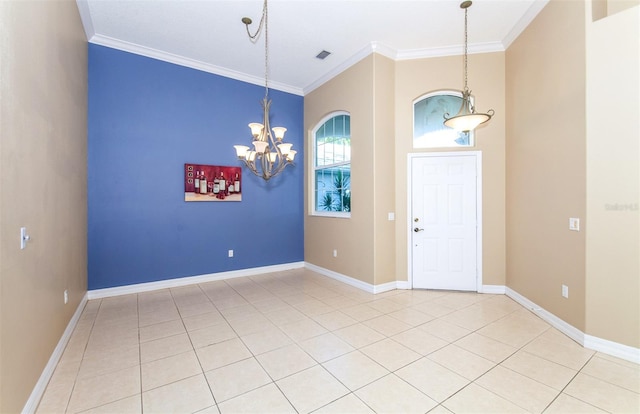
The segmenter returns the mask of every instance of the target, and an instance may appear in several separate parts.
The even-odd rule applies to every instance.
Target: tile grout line
[[[140,389],[140,402],[139,400],[140,408],[140,412],[144,414],[143,393],[143,383],[142,360],[142,344],[140,334],[140,294],[136,294],[136,300],[137,320],[138,342],[138,353],[139,367]]]
[[[477,383],[479,379],[500,367],[515,373],[527,379],[546,386],[543,382],[502,365],[517,353],[522,352],[544,360],[548,362],[565,368],[573,369],[565,365],[551,360],[543,356],[527,351],[523,349],[553,330],[545,321],[546,328],[518,346],[514,346],[503,341],[485,335],[479,331],[488,326],[510,317],[524,309],[530,313],[538,320],[538,316],[522,306],[463,335],[452,340],[440,337],[420,328],[429,323],[437,321],[467,330],[464,326],[443,319],[453,314],[483,303],[491,299],[490,297],[472,302],[458,308],[443,305],[436,302],[453,303],[455,299],[454,295],[445,300],[448,294],[427,298],[417,303],[413,302],[410,297],[401,298],[406,294],[400,291],[373,299],[369,295],[363,299],[360,295],[348,306],[343,308],[327,303],[341,296],[347,298],[352,294],[359,293],[350,289],[342,290],[339,285],[331,283],[318,283],[321,279],[304,272],[296,272],[296,275],[288,274],[282,278],[278,272],[264,278],[248,278],[249,283],[237,280],[214,282],[218,286],[222,286],[237,295],[239,300],[224,301],[224,293],[219,297],[209,296],[215,293],[215,289],[207,290],[200,284],[196,284],[198,294],[202,296],[213,308],[230,328],[246,349],[248,349],[252,359],[255,360],[271,381],[267,384],[245,391],[240,394],[229,399],[236,398],[273,383],[290,405],[297,411],[291,401],[257,357],[284,347],[294,345],[313,361],[314,365],[292,373],[278,380],[279,381],[320,365],[322,369],[347,390],[346,394],[314,409],[316,411],[333,403],[351,394],[357,398],[361,403],[373,410],[369,404],[356,395],[357,391],[392,374],[403,382],[435,402],[433,409],[440,407],[446,408],[445,403],[473,384],[509,403],[518,406],[522,406],[519,402],[514,402],[501,396]],[[456,374],[461,375],[438,362],[430,359],[429,356],[451,345],[454,345],[473,355],[486,360],[492,364],[491,368],[479,375],[441,402],[437,401],[397,374],[398,371],[422,359],[428,360]],[[248,346],[231,323],[229,317],[232,313],[223,311],[241,307],[246,305],[268,320],[290,343],[256,354]],[[388,372],[381,377],[361,386],[356,390],[352,391],[326,368],[323,364],[349,354],[357,351],[369,360],[381,366]],[[419,355],[418,359],[402,365],[392,371],[375,359],[362,351],[362,349],[389,339],[400,346],[405,347]],[[323,362],[313,357],[301,344],[306,341],[327,334],[331,334],[354,349]],[[73,384],[66,402],[65,411],[68,412],[79,380],[79,374],[85,362],[87,351],[98,321],[110,322],[102,317],[107,313],[116,315],[116,319],[121,317],[112,303],[107,303],[100,299],[83,346],[78,368],[73,379]],[[204,375],[208,390],[217,408],[218,402],[213,392],[212,383],[210,383],[185,322],[184,306],[188,304],[189,291],[180,291],[169,288],[167,291],[191,346],[191,351],[195,354],[200,370],[199,375]],[[494,356],[498,356],[502,359],[496,362],[484,356],[476,349],[469,350],[457,343],[473,333],[515,349],[502,358],[502,352]],[[433,336],[445,344],[424,354],[417,352],[401,343],[395,336],[412,330],[418,330]],[[382,338],[358,347],[352,345],[337,335],[336,331],[357,325],[365,327],[379,334]],[[286,304],[286,308],[299,312],[305,318],[298,321],[286,321],[274,323],[267,315],[271,309],[271,305],[261,308],[254,307],[254,302],[276,300],[280,301],[275,304]],[[560,397],[565,391],[580,374],[602,381],[622,390],[629,391],[628,389],[610,381],[584,372],[587,365],[597,357],[598,353],[594,351],[572,376],[560,391],[554,388],[557,393],[545,407],[543,412],[549,409]],[[140,410],[144,413],[143,394],[142,351],[141,318],[142,294],[135,294],[136,308],[139,376],[140,380],[139,395]],[[283,327],[303,321],[309,321],[322,327],[326,332],[314,334],[299,340],[293,338],[297,336],[293,329],[289,335]],[[313,318],[334,312],[339,312],[355,321],[353,324],[331,330]],[[390,335],[386,333],[389,329],[378,330],[365,323],[384,316],[407,325],[406,329]],[[416,326],[390,314],[403,310],[411,310],[434,318]],[[363,306],[381,314],[360,320],[352,317],[342,310]],[[414,307],[428,303],[432,303],[450,308],[449,312],[436,316],[421,311]],[[99,407],[129,398],[131,396],[101,404]],[[221,301],[225,302],[224,310],[219,309],[216,303]],[[576,397],[570,396],[583,403],[595,407],[595,405]],[[222,366],[227,366],[250,358],[249,357]],[[553,342],[555,337],[552,335],[545,338]],[[614,361],[606,361],[620,366],[627,367]],[[314,303],[320,304],[327,308],[318,308]],[[153,322],[150,326],[166,322]],[[244,336],[252,335],[259,332],[245,334]],[[180,300],[175,299],[180,292]],[[263,282],[259,282],[253,279],[259,279]],[[559,347],[564,343],[558,342]],[[397,301],[391,300],[396,297]],[[170,383],[181,381],[177,380]]]
[[[214,405],[219,413],[218,403],[213,391],[213,390],[197,352],[195,346],[187,328],[184,322],[184,318],[180,310],[179,306],[176,304],[174,295],[172,290],[170,288],[170,294],[174,304],[180,317],[180,320],[191,345],[192,349],[191,350],[194,354],[198,362],[199,368],[200,366],[201,373],[196,375],[202,375],[207,385],[210,394],[214,402]],[[214,303],[212,303],[209,297],[201,289],[199,284],[196,284],[197,288],[203,293],[205,297],[212,305],[217,310]],[[210,408],[206,407],[202,409]],[[187,378],[183,378],[183,380]]]
[[[580,369],[576,371],[576,372],[562,389],[550,403],[544,408],[543,413],[563,394],[566,389],[581,372],[582,370],[586,365],[595,355],[595,352],[583,365]],[[565,394],[573,398],[575,398],[583,402],[584,403],[594,407],[595,406],[587,402],[575,397],[569,395],[569,394]],[[604,411],[607,411],[600,407],[595,407],[601,409]]]
[[[95,324],[98,316],[103,305],[102,299],[101,298],[95,315],[91,324],[91,327],[82,351],[82,355],[80,361],[73,383],[72,389],[69,395],[65,409],[65,413],[68,412],[71,401],[78,382],[80,370],[82,368],[85,357],[86,351],[93,332],[95,328]],[[87,303],[83,312],[86,311],[88,303]],[[61,363],[59,361],[58,365]],[[72,336],[73,339],[73,333]]]

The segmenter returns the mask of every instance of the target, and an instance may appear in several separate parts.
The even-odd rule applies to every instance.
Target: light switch
[[[388,220],[390,221],[394,221],[395,219],[395,213],[393,212],[389,212],[388,215]]]
[[[570,218],[569,221],[569,229],[573,231],[580,231],[580,227],[579,218]]]
[[[27,230],[26,227],[21,227],[20,232],[20,248],[25,250],[27,242],[30,240],[30,236],[27,234]]]

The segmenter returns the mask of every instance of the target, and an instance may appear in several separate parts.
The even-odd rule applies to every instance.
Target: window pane
[[[326,211],[351,212],[350,165],[344,166],[316,170],[315,179],[315,189],[316,211]]]
[[[314,211],[321,212],[328,212],[349,213],[351,209],[350,164],[351,151],[350,144],[350,116],[345,114],[332,117],[316,129],[314,137],[315,143],[314,190]]]
[[[316,166],[323,166],[346,162],[350,161],[350,117],[347,115],[341,115],[333,118],[324,123],[316,132],[315,136],[316,142]]]
[[[333,129],[334,135],[340,136],[344,136],[344,120],[345,116],[337,116],[332,119],[333,123]]]

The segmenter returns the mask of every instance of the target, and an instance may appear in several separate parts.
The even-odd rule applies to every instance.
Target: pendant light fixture
[[[244,145],[235,145],[237,157],[248,167],[251,172],[267,181],[282,172],[287,165],[292,165],[297,151],[291,149],[293,145],[282,141],[287,128],[281,127],[270,127],[269,116],[271,101],[268,95],[269,91],[268,80],[268,9],[267,0],[264,0],[262,15],[258,28],[252,35],[248,27],[253,21],[247,17],[241,18],[246,27],[247,33],[252,43],[256,40],[264,27],[265,57],[265,94],[261,104],[263,111],[263,123],[251,123],[247,126],[251,129],[253,149]]]
[[[445,119],[444,124],[446,126],[462,132],[468,132],[473,130],[478,126],[489,121],[495,112],[491,109],[485,113],[477,113],[471,101],[471,92],[468,87],[468,17],[468,8],[472,5],[472,1],[465,1],[460,4],[460,8],[464,9],[465,14],[464,27],[464,88],[462,92],[462,101],[461,106],[458,112],[455,116],[451,116],[447,113],[443,115]]]

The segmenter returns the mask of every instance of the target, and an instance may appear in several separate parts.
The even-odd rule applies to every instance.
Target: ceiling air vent
[[[319,60],[324,60],[325,58],[331,54],[331,52],[324,50],[317,55],[316,54],[316,58],[321,59]]]

